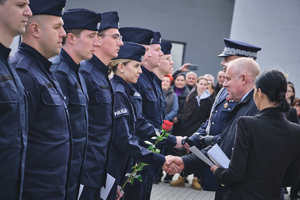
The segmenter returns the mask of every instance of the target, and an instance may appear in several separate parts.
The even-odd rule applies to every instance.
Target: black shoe
[[[173,176],[168,174],[167,174],[164,179],[164,183],[170,183],[171,181]]]

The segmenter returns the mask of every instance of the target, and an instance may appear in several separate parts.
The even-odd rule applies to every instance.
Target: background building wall
[[[75,8],[84,7],[99,12],[112,11],[114,10],[119,12],[120,22],[120,27],[129,26],[142,27],[161,32],[163,38],[186,43],[185,61],[202,66],[198,70],[198,74],[209,73],[215,75],[220,69],[219,65],[220,59],[215,56],[224,48],[223,40],[224,36],[229,38],[233,12],[234,2],[233,0],[153,0],[109,0],[104,1],[94,0],[72,0],[68,1],[67,8]]]
[[[253,0],[249,1],[241,0],[235,0],[234,11],[231,32],[231,38],[246,41],[262,47],[262,50],[259,54],[258,62],[259,62],[263,70],[274,69],[279,69],[288,75],[288,80],[294,82],[296,89],[296,96],[300,96],[300,15],[300,0]]]

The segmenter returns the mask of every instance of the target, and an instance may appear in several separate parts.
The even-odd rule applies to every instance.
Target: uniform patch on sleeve
[[[120,109],[114,112],[115,117],[120,117],[122,115],[128,115],[129,114],[127,108],[123,108],[121,109]]]

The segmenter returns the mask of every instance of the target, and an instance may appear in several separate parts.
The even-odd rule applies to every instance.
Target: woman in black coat
[[[206,121],[208,119],[212,105],[213,101],[213,99],[212,95],[208,92],[207,88],[208,84],[208,80],[204,77],[199,77],[197,80],[196,86],[187,97],[184,104],[183,109],[181,121],[181,124],[179,132],[180,132],[185,136],[190,136],[198,130],[202,123]]]
[[[299,176],[300,162],[300,126],[287,120],[284,114],[289,108],[288,104],[285,97],[287,82],[283,74],[277,70],[272,70],[263,74],[256,82],[256,86],[254,94],[254,100],[257,107],[260,111],[256,116],[250,117],[241,117],[238,122],[237,133],[232,159],[228,169],[215,166],[210,167],[220,182],[226,185],[224,186],[229,188],[228,192],[223,199],[238,200],[280,200],[280,187],[293,183],[294,179]]]

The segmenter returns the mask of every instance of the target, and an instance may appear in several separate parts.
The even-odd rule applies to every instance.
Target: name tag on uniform
[[[127,115],[128,114],[128,110],[125,108],[123,108],[115,112],[114,113],[115,117],[118,117],[122,115]]]

